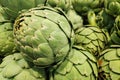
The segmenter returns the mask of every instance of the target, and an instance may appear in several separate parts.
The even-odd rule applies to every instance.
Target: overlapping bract
[[[107,12],[113,16],[115,16],[120,15],[120,0],[105,0],[104,3],[105,1],[104,5],[105,3],[105,8]]]
[[[10,17],[13,21],[13,19],[17,19],[16,18],[19,14],[20,12],[21,14],[21,10],[24,10],[29,9],[35,7],[39,5],[44,5],[44,4],[46,0],[0,0],[0,5],[4,8],[5,12],[10,16],[7,17]]]
[[[16,43],[18,47],[19,50],[23,52],[25,56],[29,58],[29,60],[42,67],[45,67],[51,65],[60,61],[66,57],[66,56],[69,52],[73,43],[73,38],[74,34],[73,33],[73,29],[71,24],[68,20],[67,18],[62,11],[53,9],[54,8],[42,7],[37,7],[39,8],[34,8],[29,10],[29,11],[22,14],[18,17],[15,23],[14,29],[14,33],[16,41]]]
[[[10,22],[3,23],[5,22],[1,23],[0,24],[0,56],[5,56],[9,54],[10,53],[14,53],[16,50],[16,48],[13,37],[13,32],[12,25],[14,25]]]
[[[88,51],[82,47],[80,46],[74,46],[69,54],[61,64],[51,70],[51,75],[50,80],[97,80],[98,72],[97,61],[93,55]]]
[[[77,30],[79,31],[76,31],[75,40],[75,45],[80,45],[86,48],[90,51],[95,55],[98,55],[101,50],[104,49],[106,44],[107,44],[108,40],[107,36],[106,35],[101,29],[94,27],[83,27]]]
[[[100,70],[99,68],[100,79],[101,78],[100,80],[119,80],[120,78],[120,46],[118,45],[119,46],[115,46],[117,45],[113,46],[104,50],[101,54],[99,60],[98,61]]]
[[[72,4],[74,9],[78,12],[80,13],[84,13],[92,9],[94,10],[95,9],[99,8],[103,1],[104,0],[72,0]]]
[[[44,69],[42,69],[35,67],[24,59],[22,55],[19,53],[15,53],[13,54],[8,56],[4,58],[2,63],[0,65],[0,80],[47,80],[44,78],[46,78]]]
[[[3,57],[7,56],[8,54],[13,53],[16,51],[15,45],[13,37],[13,24],[7,17],[7,16],[1,6],[0,7],[0,56]]]
[[[74,9],[69,9],[71,10],[68,10],[67,14],[66,14],[70,21],[72,22],[74,31],[75,31],[80,28],[83,27],[83,19],[82,18],[79,14],[78,15]]]

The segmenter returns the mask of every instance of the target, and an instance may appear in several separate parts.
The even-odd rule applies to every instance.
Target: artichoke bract
[[[67,16],[72,23],[73,25],[74,31],[75,31],[79,28],[83,27],[83,21],[82,17],[78,14],[76,13],[74,9],[70,9],[69,11],[68,9]]]
[[[18,47],[18,49],[24,53],[24,57],[25,56],[36,65],[43,67],[49,66],[50,65],[55,64],[63,59],[69,52],[73,43],[74,39],[74,34],[71,22],[70,22],[62,11],[58,9],[56,9],[45,7],[39,7],[31,9],[30,10],[22,14],[17,18],[15,23],[14,25],[14,29],[15,41]]]
[[[26,61],[20,53],[14,53],[14,54],[7,56],[3,59],[3,61],[0,65],[0,80],[46,80],[45,71],[46,70],[35,67],[30,63]]]
[[[71,51],[70,53],[65,59],[62,63],[55,68],[52,69],[51,72],[50,80],[97,80],[98,74],[98,70],[97,61],[95,57],[88,51],[82,47],[80,46],[74,46]]]
[[[75,45],[81,45],[86,48],[90,51],[95,55],[97,55],[95,56],[99,55],[99,51],[100,53],[102,49],[103,50],[108,42],[108,40],[107,36],[104,31],[98,28],[94,27],[83,27],[79,29],[78,29],[75,34]]]
[[[4,8],[5,12],[9,15],[10,18],[14,20],[15,18],[16,20],[16,18],[22,10],[25,10],[35,7],[39,5],[44,5],[44,4],[46,0],[0,0],[0,5]]]
[[[100,80],[120,80],[120,46],[118,45],[112,45],[112,46],[106,49],[100,53],[100,56],[98,61],[99,67]]]

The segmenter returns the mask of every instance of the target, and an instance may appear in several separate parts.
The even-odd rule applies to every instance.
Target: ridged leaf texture
[[[67,18],[62,11],[53,9],[54,8],[42,7],[37,7],[39,8],[34,8],[29,10],[29,11],[22,14],[18,17],[15,23],[14,30],[14,34],[16,39],[16,43],[18,47],[24,54],[30,58],[29,60],[30,60],[36,64],[37,65],[44,66],[42,67],[46,66],[53,65],[51,64],[56,63],[63,59],[68,53],[71,48],[71,47],[73,43],[73,29],[71,24],[68,20]]]
[[[45,80],[45,78],[46,78],[44,69],[42,69],[35,67],[30,63],[26,61],[20,53],[14,53],[14,54],[7,56],[3,59],[3,61],[0,65],[0,80]]]
[[[99,72],[101,74],[100,78],[102,79],[109,80],[119,80],[120,78],[119,74],[120,76],[120,49],[119,45],[115,45],[113,46],[112,44],[112,46],[106,49],[102,52],[100,57],[98,61],[99,65],[99,69],[100,67]]]
[[[20,13],[25,10],[35,7],[39,5],[44,5],[44,4],[46,0],[0,0],[0,4],[4,9],[9,16],[7,16],[14,20],[15,18],[16,20],[16,18],[19,14]]]
[[[88,51],[82,47],[80,46],[74,46],[69,54],[63,62],[62,60],[62,63],[56,67],[51,70],[51,75],[50,80],[97,80],[98,74],[98,70],[96,58]]]
[[[100,29],[95,27],[83,27],[79,29],[78,29],[75,34],[75,45],[81,45],[86,48],[90,51],[95,55],[97,55],[99,54],[99,51],[100,53],[103,48],[104,50],[106,43],[107,45],[108,39],[105,33],[103,33],[105,32]]]

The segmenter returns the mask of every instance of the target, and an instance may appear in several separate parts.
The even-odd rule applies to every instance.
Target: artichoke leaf
[[[110,72],[111,79],[114,80],[120,80],[120,74],[117,74],[113,72]]]
[[[92,75],[92,69],[88,62],[87,61],[83,64],[79,65],[80,64],[74,66],[78,69],[78,71],[84,76],[90,76],[91,73]]]
[[[81,54],[83,53],[78,50],[73,49],[73,53],[70,53],[74,55],[69,59],[73,64],[84,64],[87,59],[87,57],[83,54]]]
[[[6,65],[4,69],[3,67],[2,73],[4,77],[10,78],[18,74],[22,71],[22,68],[21,67],[17,65],[15,61],[11,61],[7,66]],[[13,70],[14,68],[14,72]]]
[[[110,61],[109,64],[110,69],[114,72],[120,74],[120,61],[118,60],[114,60],[116,61]]]
[[[117,55],[117,54],[116,50],[112,50],[114,51],[110,51],[110,52],[105,54],[104,57],[104,59],[109,61],[113,60],[120,59]]]
[[[56,72],[60,74],[65,75],[71,72],[71,70],[73,66],[73,64],[67,60],[66,60],[57,68]]]

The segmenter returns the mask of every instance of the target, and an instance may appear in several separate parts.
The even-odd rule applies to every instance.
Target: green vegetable
[[[104,49],[108,41],[108,39],[106,35],[103,30],[100,29],[96,27],[83,27],[79,29],[78,29],[75,34],[75,45],[80,45],[86,48],[90,51],[95,55],[97,56],[99,53],[100,52]]]
[[[119,80],[120,78],[119,74],[120,76],[120,46],[118,45],[112,45],[112,46],[108,48],[101,52],[101,53],[100,57],[98,61],[99,65],[99,69],[100,67],[99,72],[100,76],[99,76],[101,80]]]
[[[120,0],[105,0],[105,8],[107,12],[113,16],[115,16],[120,15]]]
[[[14,53],[14,54],[7,56],[3,59],[3,61],[0,65],[0,80],[47,80],[44,78],[46,78],[45,74],[45,70],[43,69],[38,68],[33,65],[25,60],[21,54],[19,53]]]
[[[82,47],[80,46],[74,46],[69,54],[65,59],[63,62],[56,67],[51,70],[51,73],[50,80],[97,80],[98,75],[98,71],[97,62],[94,56],[88,51]]]
[[[67,15],[70,21],[72,22],[73,26],[73,27],[75,31],[80,28],[83,27],[83,20],[81,16],[74,11],[76,10],[70,9],[67,13]]]
[[[8,55],[14,53],[16,51],[16,47],[14,41],[13,32],[13,28],[12,25],[13,27],[13,22],[12,22],[7,18],[8,16],[9,15],[5,14],[5,12],[1,6],[0,7],[0,64],[2,59],[3,58]]]
[[[14,53],[16,51],[16,47],[14,42],[13,31],[13,27],[12,29],[13,23],[9,22],[2,22],[4,23],[0,23],[0,56],[5,56],[11,53]]]
[[[35,65],[39,65],[41,67],[46,67],[57,63],[66,57],[66,56],[69,52],[73,43],[74,36],[73,31],[73,29],[71,23],[67,18],[64,13],[60,10],[55,9],[48,7],[39,7],[31,9],[30,10],[22,14],[17,18],[15,23],[14,25],[14,29],[15,41],[18,47],[18,49],[24,53],[24,56],[28,57],[28,60],[32,61]]]
[[[81,13],[85,13],[92,9],[93,10],[95,10],[96,8],[96,10],[100,8],[100,6],[103,2],[103,0],[72,0],[73,8],[78,12],[81,14]]]
[[[42,5],[43,3],[43,6],[46,0],[0,0],[0,4],[3,8],[5,11],[9,16],[12,20],[16,19],[16,17],[20,14],[18,13],[23,13],[21,12],[31,8],[36,7],[38,5]]]

